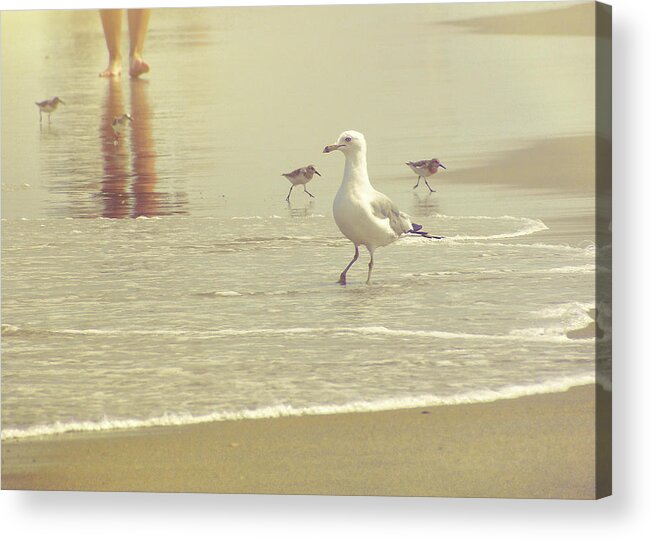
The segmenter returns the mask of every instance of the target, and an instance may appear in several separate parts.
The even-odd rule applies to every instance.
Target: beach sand
[[[73,433],[40,439],[10,440],[2,443],[2,489],[255,493],[476,497],[560,498],[593,499],[597,494],[595,467],[595,394],[608,401],[611,395],[588,385],[560,393],[537,395],[495,402],[375,412],[232,421],[96,433]]]

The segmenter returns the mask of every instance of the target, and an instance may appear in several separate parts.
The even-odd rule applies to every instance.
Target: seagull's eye
[[[349,142],[348,143],[352,141],[352,138],[350,137],[346,137],[345,140],[345,142]]]

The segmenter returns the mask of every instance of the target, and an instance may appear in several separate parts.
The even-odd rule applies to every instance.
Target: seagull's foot
[[[109,60],[109,64],[105,70],[99,73],[99,76],[104,78],[117,77],[121,76],[121,58],[117,59]]]
[[[140,56],[134,56],[130,60],[130,66],[129,73],[132,78],[137,78],[141,75],[149,71],[150,67]]]

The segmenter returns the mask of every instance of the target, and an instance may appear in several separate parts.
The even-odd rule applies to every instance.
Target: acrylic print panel
[[[100,15],[96,10],[5,12],[2,16],[2,485],[6,489],[548,498],[596,498],[610,493],[610,9],[591,2],[504,3],[167,9]]]

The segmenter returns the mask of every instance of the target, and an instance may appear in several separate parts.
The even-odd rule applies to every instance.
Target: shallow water
[[[475,33],[453,23],[477,15],[478,5],[171,10],[153,12],[146,52],[153,69],[147,80],[104,80],[95,76],[105,63],[105,48],[96,11],[3,14],[2,227],[2,416],[4,437],[122,426],[477,401],[559,389],[594,380],[594,339],[569,339],[568,331],[585,327],[595,306],[594,192],[561,192],[506,179],[504,186],[454,182],[454,171],[471,168],[545,137],[592,134],[593,39],[583,36],[521,36]],[[347,127],[363,131],[368,139],[371,181],[428,230],[445,236],[445,240],[405,239],[377,252],[373,286],[365,287],[366,259],[351,269],[349,287],[333,284],[353,252],[332,221],[331,204],[342,174],[343,157],[319,153]],[[433,180],[437,193],[411,189],[416,180],[403,161],[435,155],[449,167]],[[290,185],[280,174],[312,162],[322,174],[308,185],[314,199],[295,189],[289,205],[284,200]],[[67,103],[40,124],[34,101],[58,94]],[[135,118],[131,130],[115,145],[109,121],[126,110]],[[28,48],[17,50],[11,37],[20,30],[30,36]]]

